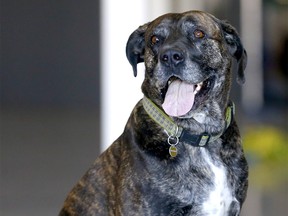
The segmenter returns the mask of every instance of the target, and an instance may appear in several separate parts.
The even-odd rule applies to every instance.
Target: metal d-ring
[[[165,129],[165,133],[166,132],[168,136],[167,140],[168,144],[172,146],[176,146],[179,142],[179,138],[177,137],[178,131],[179,130],[178,126],[177,126],[175,135],[173,135],[169,134]]]
[[[169,145],[171,145],[176,146],[179,142],[179,138],[176,136],[170,136],[172,135],[168,136],[167,141]]]

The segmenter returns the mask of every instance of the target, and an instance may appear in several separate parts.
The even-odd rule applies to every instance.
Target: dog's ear
[[[237,81],[239,84],[243,84],[245,82],[245,78],[244,71],[246,67],[247,63],[247,55],[246,51],[243,46],[241,42],[240,38],[237,32],[234,27],[233,27],[227,22],[222,20],[221,25],[223,31],[224,37],[228,46],[230,54],[237,60],[238,66],[238,72]]]
[[[141,26],[132,33],[129,38],[126,45],[126,54],[127,58],[132,66],[135,78],[137,75],[137,64],[143,62],[144,62],[145,41],[145,33],[149,23],[146,24]]]

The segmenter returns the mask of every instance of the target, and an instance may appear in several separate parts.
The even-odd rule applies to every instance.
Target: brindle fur
[[[68,215],[142,215],[149,216],[190,215],[199,216],[204,215],[201,205],[207,198],[208,192],[212,190],[214,174],[206,162],[203,151],[207,152],[215,163],[223,165],[227,170],[227,181],[232,189],[232,193],[239,203],[231,203],[228,215],[239,215],[240,209],[246,197],[248,170],[247,164],[243,153],[239,131],[234,119],[229,127],[220,138],[204,147],[194,147],[186,143],[178,143],[178,156],[172,159],[168,152],[167,135],[162,128],[147,115],[140,100],[133,110],[122,135],[103,153],[96,160],[88,171],[69,194],[60,213],[61,216]],[[244,71],[246,64],[246,53],[235,29],[226,22],[222,21],[207,13],[198,11],[190,11],[182,14],[166,14],[149,23],[139,27],[136,31],[132,33],[127,43],[127,57],[133,67],[134,72],[137,76],[137,63],[144,62],[146,67],[145,78],[142,87],[143,94],[160,107],[163,102],[161,91],[165,86],[170,76],[173,75],[192,83],[196,83],[208,77],[213,77],[214,83],[206,97],[198,99],[190,112],[182,118],[172,118],[178,125],[196,134],[206,132],[213,135],[220,133],[224,130],[225,120],[225,112],[229,99],[229,93],[231,85],[231,63],[234,57],[238,62],[238,82],[244,82]],[[175,47],[185,51],[185,64],[176,71],[161,65],[158,60],[160,51]],[[206,33],[205,39],[195,39],[191,34],[195,28],[199,28]],[[154,34],[159,35],[164,39],[161,43],[153,46],[149,41]]]

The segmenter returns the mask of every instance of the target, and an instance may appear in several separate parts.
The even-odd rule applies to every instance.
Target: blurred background
[[[231,97],[236,104],[236,115],[243,138],[243,143],[250,166],[250,185],[247,199],[244,205],[242,215],[265,216],[275,215],[283,216],[288,214],[288,143],[287,139],[288,115],[287,105],[288,71],[288,0],[125,0],[119,1],[105,0],[101,1],[89,0],[78,1],[74,0],[1,0],[1,43],[0,94],[1,98],[0,125],[0,215],[6,216],[39,215],[48,216],[57,214],[68,192],[103,150],[122,133],[127,119],[135,104],[142,96],[140,88],[144,72],[143,64],[138,66],[138,77],[134,79],[132,69],[125,57],[125,48],[128,37],[138,26],[168,12],[179,12],[195,9],[204,10],[213,14],[218,18],[227,20],[238,29],[248,54],[248,62],[245,85],[240,86],[234,81]]]

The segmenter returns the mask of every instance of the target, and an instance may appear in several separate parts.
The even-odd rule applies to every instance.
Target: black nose
[[[170,49],[168,50],[163,52],[160,57],[161,62],[167,66],[177,66],[184,61],[184,56],[181,51]]]

